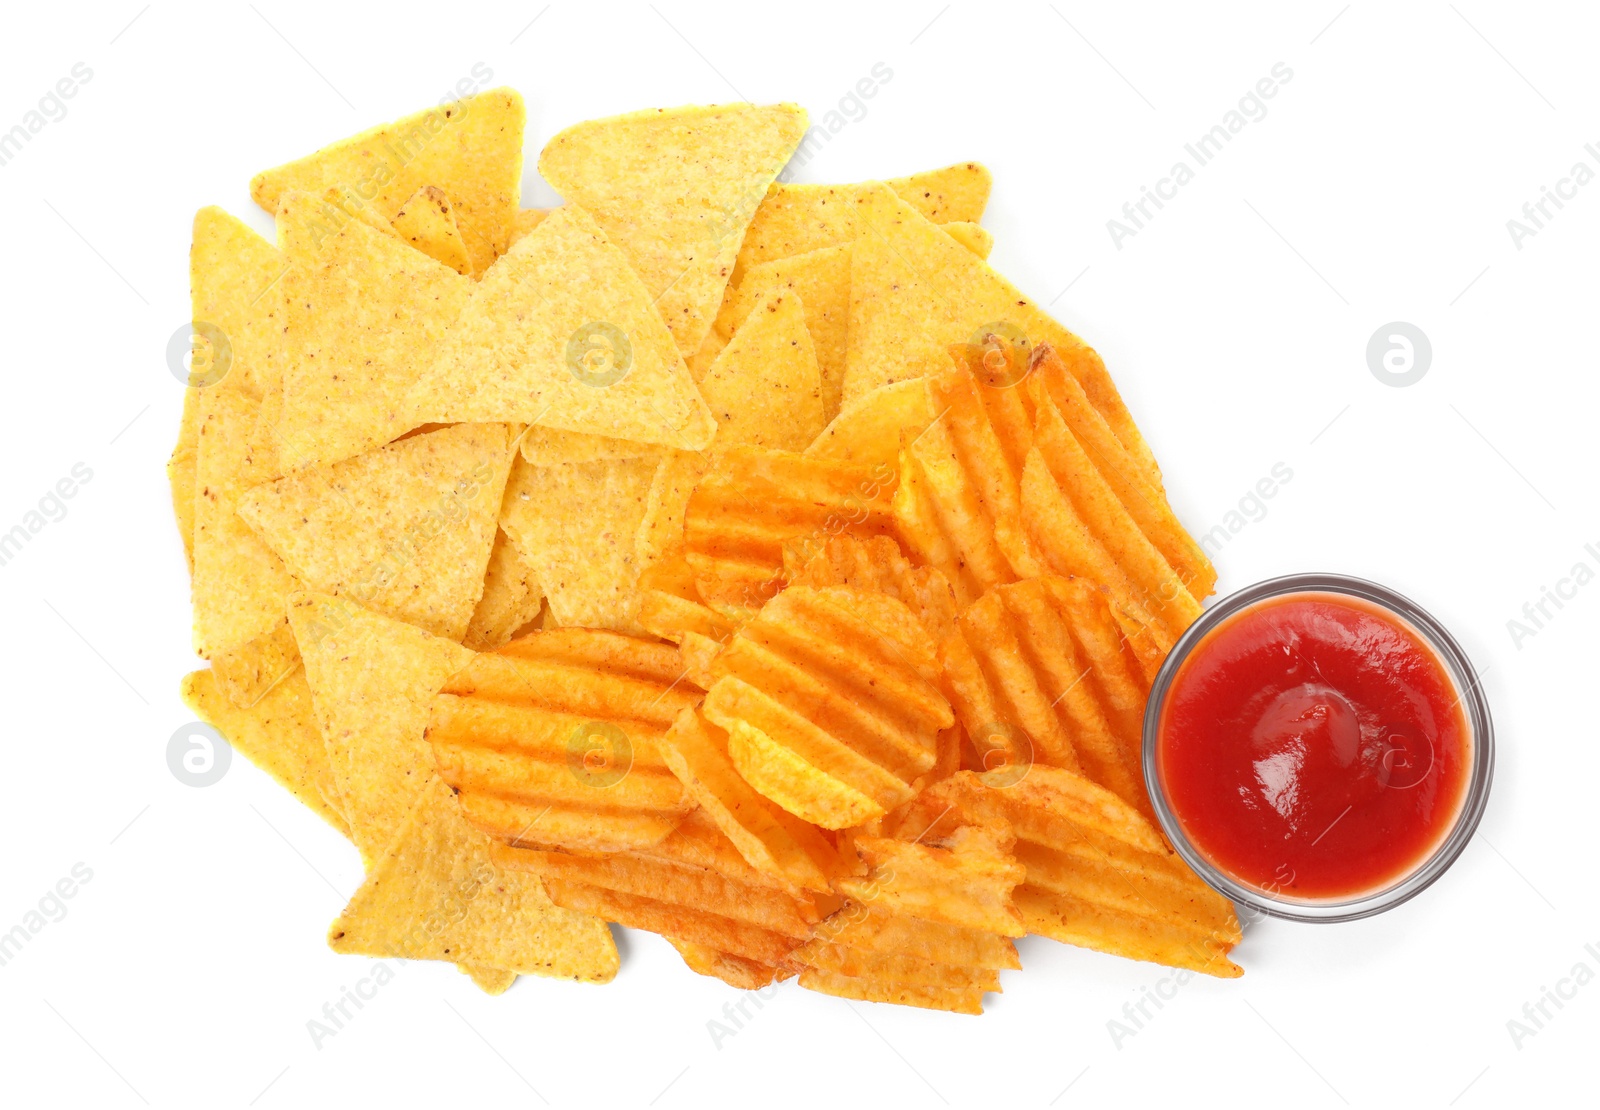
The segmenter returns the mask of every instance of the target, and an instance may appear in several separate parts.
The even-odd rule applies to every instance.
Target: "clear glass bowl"
[[[1144,719],[1142,744],[1144,775],[1149,797],[1164,833],[1176,851],[1207,884],[1239,904],[1274,917],[1310,922],[1348,921],[1377,914],[1405,902],[1435,882],[1460,855],[1476,830],[1489,796],[1494,764],[1493,727],[1489,708],[1474,668],[1457,642],[1441,624],[1413,601],[1386,587],[1363,579],[1328,573],[1306,573],[1270,579],[1240,590],[1213,605],[1185,632],[1164,663],[1152,687]],[[1163,790],[1157,762],[1160,717],[1168,688],[1186,656],[1211,629],[1233,614],[1266,599],[1301,593],[1343,594],[1379,606],[1411,627],[1436,653],[1451,674],[1467,725],[1467,742],[1471,763],[1465,795],[1452,827],[1433,852],[1406,875],[1383,888],[1342,900],[1292,898],[1240,882],[1209,861],[1186,835]]]

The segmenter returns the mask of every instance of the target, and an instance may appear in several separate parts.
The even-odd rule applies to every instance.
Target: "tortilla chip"
[[[1063,327],[984,262],[957,243],[890,190],[879,185],[855,208],[863,230],[852,251],[851,308],[843,399],[844,407],[879,386],[942,371],[949,363],[948,345],[970,342],[977,331],[1001,326],[1019,330],[1033,348],[1049,343],[1071,369],[1090,400],[1159,489],[1159,469],[1099,357],[1081,339]]]
[[[390,223],[402,239],[434,260],[463,275],[480,272],[493,262],[492,257],[480,260],[480,265],[475,267],[467,245],[457,226],[453,204],[445,191],[431,184],[420,189],[407,200]]]
[[[252,490],[241,500],[238,515],[276,551],[306,588],[334,594],[459,643],[481,595],[510,458],[508,431],[504,424],[466,424],[414,436],[330,466],[309,469]]]
[[[290,575],[280,558],[235,513],[236,505],[258,477],[249,447],[258,405],[241,390],[212,387],[202,390],[195,512],[195,565],[192,588],[195,653],[208,660],[273,631],[283,617],[286,598],[292,587]]]
[[[288,622],[284,618],[270,631],[243,644],[217,653],[211,659],[211,670],[216,683],[237,707],[246,708],[252,706],[279,682],[300,665],[300,655]]]
[[[524,106],[520,94],[508,88],[499,88],[422,111],[332,144],[311,155],[257,175],[251,182],[251,195],[265,210],[276,215],[284,195],[296,190],[319,195],[331,187],[358,198],[364,197],[384,220],[391,220],[419,189],[432,184],[454,197],[455,221],[474,258],[491,259],[507,251],[520,207]]]
[[[649,457],[603,459],[535,467],[520,457],[513,466],[500,523],[532,568],[546,595],[550,611],[560,625],[636,631],[637,583],[641,569],[635,544],[659,459]]]
[[[193,553],[195,508],[196,468],[200,418],[200,390],[190,387],[185,389],[185,397],[177,441],[167,463],[167,473],[173,509],[184,550],[187,567],[192,577],[194,565]]]
[[[338,952],[373,956],[444,960],[502,968],[519,973],[606,983],[614,977],[620,963],[609,927],[598,918],[553,906],[536,874],[499,870],[491,860],[489,838],[467,824],[449,787],[436,777],[429,780],[405,824],[329,931],[329,946]]]
[[[991,252],[994,240],[992,233],[975,223],[959,221],[941,225],[943,230],[963,246],[979,258],[986,260]]]
[[[549,466],[561,463],[649,457],[658,458],[668,452],[659,446],[592,434],[571,432],[534,425],[528,428],[521,441],[521,454],[526,461],[537,466]]]
[[[768,188],[800,142],[808,126],[806,111],[793,104],[758,106],[746,103],[643,111],[576,124],[551,139],[539,158],[540,173],[564,198],[589,210],[643,281],[684,356],[699,349],[719,305],[748,225]]]
[[[414,806],[417,795],[434,770],[432,751],[424,736],[432,701],[449,677],[472,662],[472,650],[330,595],[302,592],[289,599],[289,620],[305,661],[305,673],[332,774],[352,836],[365,864],[370,867],[394,838]]]
[[[747,445],[802,451],[824,427],[820,374],[800,297],[792,292],[772,292],[758,302],[709,369],[699,387],[719,426],[716,443],[719,448]]]
[[[279,214],[281,239],[288,268],[281,282],[287,302],[284,325],[290,356],[283,377],[282,412],[276,433],[284,472],[340,461],[391,441],[414,426],[403,405],[446,331],[470,298],[474,282],[406,245],[399,237],[382,236],[359,220],[348,220],[337,230],[330,230],[321,202],[305,193],[287,193]]]
[[[199,209],[194,220],[190,262],[192,320],[216,327],[228,342],[227,364],[216,384],[230,391],[237,389],[258,402],[281,374],[281,362],[274,357],[280,346],[282,295],[277,285],[286,264],[280,252],[252,229],[219,207]]]
[[[716,427],[643,285],[587,213],[571,205],[556,210],[486,273],[411,396],[411,423],[475,420],[509,420],[648,443],[698,449],[709,443]]]
[[[743,322],[757,302],[780,290],[797,294],[805,311],[805,325],[813,343],[819,370],[824,421],[832,419],[839,409],[845,366],[850,288],[850,246],[844,245],[825,248],[753,267],[735,293],[728,310],[728,319]]]
[[[313,715],[310,690],[302,671],[297,671],[249,709],[238,708],[219,690],[209,669],[188,674],[180,685],[183,702],[202,720],[218,730],[233,747],[341,833],[350,837],[350,829],[342,814],[323,739]]]
[[[938,416],[924,379],[913,379],[884,386],[868,393],[838,415],[804,452],[810,456],[885,468],[888,472],[897,471],[902,438],[909,442],[921,434]]]
[[[958,221],[975,223],[982,218],[993,178],[987,169],[978,163],[964,163],[886,181],[838,185],[774,183],[761,203],[741,245],[732,280],[740,283],[749,268],[766,262],[852,241],[859,235],[854,209],[876,186],[886,185],[932,222],[942,224]]]
[[[487,567],[483,594],[474,612],[463,641],[465,646],[476,651],[492,651],[505,644],[518,632],[537,618],[543,604],[543,593],[533,568],[502,529],[497,533]]]
[[[637,537],[636,548],[640,573],[663,561],[671,550],[682,542],[684,535],[684,520],[688,502],[698,482],[711,467],[711,459],[707,454],[698,452],[673,452],[661,460],[652,479]]]
[[[519,210],[515,218],[511,240],[513,244],[536,228],[550,213],[551,209],[524,208]]]

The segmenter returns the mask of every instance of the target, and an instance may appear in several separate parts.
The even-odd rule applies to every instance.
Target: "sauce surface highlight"
[[[1174,675],[1162,707],[1157,742],[1157,769],[1165,795],[1187,838],[1202,855],[1239,882],[1274,895],[1307,900],[1342,900],[1382,889],[1415,870],[1441,844],[1461,809],[1470,772],[1469,728],[1451,672],[1432,646],[1401,617],[1362,599],[1335,593],[1297,593],[1263,600],[1227,617],[1195,644]]]

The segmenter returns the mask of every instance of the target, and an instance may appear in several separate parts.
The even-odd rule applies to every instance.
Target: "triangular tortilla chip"
[[[536,466],[519,457],[513,466],[500,523],[532,567],[546,595],[551,614],[560,625],[637,631],[638,577],[641,572],[636,541],[659,460],[656,456],[633,458],[614,458]]]
[[[519,210],[514,222],[514,227],[511,240],[512,244],[532,231],[550,214],[550,209],[524,208]]]
[[[800,452],[822,431],[824,423],[820,376],[800,297],[792,291],[770,293],[757,303],[709,369],[699,387],[720,426],[716,441],[719,448],[748,445]]]
[[[193,554],[196,484],[196,471],[200,417],[200,390],[189,386],[186,391],[177,441],[167,463],[167,473],[173,509],[184,550],[187,567],[192,577],[194,562]]]
[[[807,113],[796,105],[735,104],[642,111],[573,125],[550,140],[539,158],[540,173],[565,199],[588,209],[642,278],[684,356],[699,349],[719,305],[747,227],[771,183],[797,147],[806,130]]]
[[[465,646],[476,651],[493,651],[506,643],[518,632],[537,618],[543,605],[543,593],[533,567],[502,529],[497,533],[485,576],[484,590],[463,640]]]
[[[283,376],[283,394],[276,438],[283,472],[340,461],[392,440],[413,427],[403,405],[445,333],[470,298],[475,283],[392,236],[382,235],[357,219],[348,219],[336,230],[330,230],[324,202],[303,192],[286,193],[279,215],[279,234],[288,268],[281,281],[286,301],[285,338],[291,356]]]
[[[948,345],[971,342],[977,332],[999,327],[1018,330],[1032,347],[1051,344],[1082,386],[1089,399],[1159,489],[1159,473],[1152,456],[1098,355],[984,262],[930,222],[887,187],[873,188],[855,210],[862,230],[852,249],[851,308],[843,401],[845,407],[879,386],[939,372],[949,364]]]
[[[709,443],[716,427],[643,285],[586,212],[570,204],[555,211],[485,274],[411,397],[411,423],[508,420],[642,442],[697,449]]]
[[[460,274],[466,275],[486,269],[493,259],[484,259],[481,265],[475,268],[466,242],[460,233],[453,210],[453,203],[443,189],[430,185],[424,187],[407,200],[391,221],[393,227],[400,237],[418,250]]]
[[[913,441],[939,416],[924,379],[913,379],[884,386],[868,393],[838,415],[805,451],[807,455],[872,467],[874,472],[893,473],[897,471],[902,441]]]
[[[730,302],[727,315],[735,323],[745,320],[756,303],[781,289],[797,293],[804,308],[807,331],[813,343],[819,370],[824,419],[831,419],[839,411],[846,358],[850,287],[850,246],[839,245],[769,262],[751,268]]]
[[[296,190],[319,195],[331,187],[357,197],[366,197],[384,220],[391,220],[418,190],[430,184],[445,190],[456,202],[456,223],[476,254],[489,260],[507,251],[520,204],[524,108],[520,95],[507,87],[433,107],[329,145],[311,155],[257,175],[251,182],[252,197],[270,213],[276,214],[284,194]]]
[[[836,185],[774,183],[758,209],[741,244],[732,280],[739,283],[748,269],[761,263],[852,241],[858,236],[854,208],[879,182]],[[933,223],[979,222],[985,209],[993,177],[984,165],[968,162],[882,182]]]
[[[329,931],[329,945],[337,952],[374,956],[443,960],[505,968],[518,973],[605,983],[613,979],[620,963],[609,927],[598,918],[553,906],[536,874],[496,869],[490,855],[489,839],[467,823],[450,788],[435,776],[421,793],[409,818]]]
[[[195,514],[195,565],[192,588],[195,652],[207,660],[272,632],[283,618],[284,606],[293,583],[282,561],[234,512],[242,496],[259,478],[249,447],[258,405],[241,390],[215,386],[202,390]]]
[[[328,762],[327,752],[313,713],[311,694],[303,672],[296,671],[249,709],[239,709],[221,692],[208,669],[186,675],[180,691],[184,703],[203,721],[217,729],[234,749],[276,780],[343,835],[350,836],[350,829],[341,812],[338,793]]]
[[[992,233],[975,223],[960,221],[941,225],[942,229],[964,247],[978,257],[986,260],[991,252],[994,240]]]
[[[481,594],[511,454],[507,427],[502,424],[464,424],[413,436],[333,465],[306,470],[254,489],[242,499],[237,513],[277,552],[305,588],[335,594],[459,643]]]
[[[659,458],[669,451],[657,445],[533,425],[528,428],[521,441],[521,456],[535,466],[547,466],[561,463],[649,457]]]
[[[317,722],[327,746],[327,756],[355,844],[369,868],[391,842],[410,813],[420,790],[434,771],[434,757],[425,736],[432,701],[449,677],[469,664],[475,653],[457,644],[330,595],[306,592],[289,598],[289,618],[302,655]]]
[[[196,212],[190,258],[192,318],[202,335],[206,324],[216,328],[227,341],[227,364],[215,383],[227,390],[239,390],[258,402],[279,378],[282,368],[275,356],[280,347],[282,296],[278,283],[285,267],[281,252],[242,222],[218,207],[207,207]]]

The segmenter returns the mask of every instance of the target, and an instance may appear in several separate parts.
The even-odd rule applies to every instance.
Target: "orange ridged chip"
[[[689,500],[685,518],[685,554],[704,602],[723,612],[747,614],[760,607],[781,585],[786,558],[804,560],[830,536],[849,531],[864,535],[887,534],[893,529],[889,511],[894,472],[769,450],[740,447],[721,456],[716,467],[699,482]]]
[[[1243,972],[1227,955],[1242,935],[1230,902],[1207,886],[1175,855],[1146,817],[1107,790],[1070,771],[1035,764],[1019,778],[1011,767],[980,774],[966,770],[926,791],[912,807],[918,813],[898,830],[900,836],[921,832],[937,836],[941,820],[1005,821],[1017,834],[1015,854],[1028,874],[1013,896],[1028,931],[1082,947],[1224,977],[1237,977]]]
[[[1129,646],[1105,590],[1083,579],[1046,577],[998,587],[961,612],[959,637],[941,643],[944,684],[972,745],[975,769],[990,770],[1034,761],[1079,772],[1147,815],[1151,813],[1141,771],[1142,722],[1149,684],[1138,656]]]
[[[880,816],[913,797],[912,781],[936,765],[938,734],[954,721],[948,704],[937,688],[938,670],[934,643],[913,612],[890,596],[842,587],[817,590],[796,586],[782,591],[742,628],[711,665],[715,680],[705,698],[703,715],[728,732],[728,753],[739,773],[762,794],[796,816],[830,830],[856,826]]]
[[[840,864],[835,847],[813,825],[790,814],[757,792],[739,773],[729,755],[727,733],[693,710],[684,710],[659,743],[664,759],[697,803],[735,845],[752,868],[802,889],[826,892]]]
[[[855,844],[869,870],[863,877],[842,879],[838,887],[851,901],[819,925],[812,940],[795,954],[803,987],[849,998],[890,1002],[974,1014],[981,1013],[983,994],[1000,990],[998,970],[1021,967],[1011,938],[1024,935],[1023,921],[1012,901],[1013,890],[1025,877],[1025,868],[1012,857],[1015,836],[1003,822],[986,827],[965,825],[910,840],[885,837],[857,837]]]
[[[648,848],[599,856],[498,847],[495,858],[502,866],[531,871],[541,876],[553,901],[629,927],[659,933],[679,947],[691,969],[749,989],[793,974],[788,957],[810,934],[820,915],[817,902],[752,868],[709,817],[696,809],[666,839]]]
[[[458,791],[464,813],[486,833],[509,844],[587,851],[613,851],[650,845],[666,837],[694,804],[661,756],[659,739],[680,712],[698,701],[702,693],[685,679],[677,648],[600,630],[558,629],[532,633],[477,658],[448,682],[434,702],[428,735],[441,776]]]
[[[432,184],[455,198],[454,217],[474,256],[491,260],[508,249],[519,211],[525,110],[520,94],[508,88],[498,88],[418,112],[334,143],[310,155],[259,174],[251,182],[251,196],[269,213],[276,213],[284,193],[296,190],[320,195],[330,188],[366,201],[383,221],[391,220],[421,188]]]

